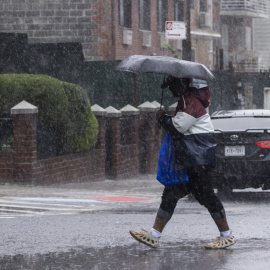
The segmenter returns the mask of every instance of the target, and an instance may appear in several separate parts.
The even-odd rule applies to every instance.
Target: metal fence
[[[38,159],[43,159],[56,156],[63,154],[61,150],[61,144],[59,144],[59,132],[54,128],[49,129],[45,127],[38,123],[37,134],[37,155]],[[0,157],[4,157],[8,155],[13,152],[13,143],[14,139],[13,132],[13,122],[12,118],[6,117],[2,117],[4,118],[0,118]]]
[[[7,117],[3,117],[5,118],[0,118],[0,157],[1,157],[5,156],[7,152],[9,152],[13,150],[13,126],[12,119]]]
[[[240,72],[258,72],[268,72],[270,68],[270,53],[267,51],[241,50],[243,51],[237,51],[232,54],[232,62],[235,68],[235,71]]]

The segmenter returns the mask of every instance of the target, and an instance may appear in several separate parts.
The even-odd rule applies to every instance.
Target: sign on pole
[[[166,21],[165,30],[165,36],[166,40],[171,39],[186,39],[186,26],[184,22],[176,21]]]

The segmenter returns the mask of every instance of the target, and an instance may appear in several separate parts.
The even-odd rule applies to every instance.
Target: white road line
[[[70,199],[48,198],[34,198],[12,197],[6,197],[0,199],[0,219],[8,218],[23,217],[47,215],[64,215],[75,214],[80,212],[91,213],[94,209],[93,205],[99,204],[103,204],[104,202],[93,200]]]
[[[66,204],[57,204],[52,202],[50,203],[51,202],[46,203],[42,202],[36,202],[32,201],[34,202],[21,201],[5,200],[0,200],[0,204],[2,205],[6,205],[10,204],[11,201],[13,204],[17,204],[19,205],[23,203],[23,204],[28,205],[51,205],[64,207],[68,205]],[[75,208],[79,208],[82,206],[80,205],[75,205],[67,204]]]
[[[30,210],[26,210],[12,209],[8,209],[4,208],[6,209],[0,209],[0,212],[8,213],[12,212],[10,213],[32,213],[34,212]],[[35,211],[35,214],[42,214],[42,212]]]
[[[7,199],[10,199],[18,201],[26,201],[43,202],[56,202],[73,203],[93,203],[100,204],[105,203],[104,201],[89,199],[74,199],[54,198],[50,198],[32,197],[11,197]]]
[[[76,210],[73,208],[67,208],[49,207],[45,207],[29,206],[20,205],[16,204],[16,205],[11,204],[7,205],[1,205],[0,203],[0,212],[3,209],[8,209],[9,207],[13,208],[26,209],[30,209],[44,211],[51,211],[49,210],[58,211],[68,211],[72,210],[72,211]],[[76,209],[77,210],[82,211],[87,211],[90,209],[88,208],[79,208],[80,209]],[[71,207],[70,204],[69,207]]]

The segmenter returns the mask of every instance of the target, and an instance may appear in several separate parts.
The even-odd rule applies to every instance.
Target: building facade
[[[0,33],[16,33],[27,34],[28,44],[48,44],[81,43],[85,61],[106,60],[120,60],[131,54],[162,55],[171,53],[162,46],[165,39],[165,21],[186,21],[186,13],[187,1],[179,0],[105,0],[98,1],[94,0],[43,0],[21,1],[10,0],[0,3]],[[212,0],[191,1],[191,28],[192,50],[192,60],[204,63],[211,68],[214,64],[213,39],[220,39],[220,34],[213,31],[213,16],[214,10]],[[182,58],[182,41],[168,41]]]
[[[267,24],[269,16],[269,0],[248,0],[240,1],[222,0],[220,7],[220,24],[221,28],[220,31],[222,35],[222,42],[221,46],[223,54],[223,61],[224,69],[232,68],[236,71],[241,72],[253,72],[268,71],[270,66],[269,63],[269,42],[266,46],[265,37],[267,40],[267,28],[264,27]]]
[[[164,48],[163,43],[165,39],[165,21],[184,21],[188,26],[187,8],[190,7],[190,24],[191,60],[202,63],[211,69],[227,69],[232,68],[245,72],[269,68],[264,53],[259,54],[260,40],[256,36],[261,26],[258,19],[262,21],[268,18],[268,0],[243,0],[239,1],[223,0],[82,0],[29,0],[25,1],[8,0],[0,2],[0,43],[5,41],[1,38],[1,34],[25,34],[29,44],[55,44],[76,43],[81,45],[84,61],[115,60],[120,60],[132,54],[157,55],[170,55],[171,52]],[[183,45],[181,40],[168,40],[169,44],[182,59]],[[267,51],[267,45],[262,50]],[[263,63],[266,67],[260,67]]]

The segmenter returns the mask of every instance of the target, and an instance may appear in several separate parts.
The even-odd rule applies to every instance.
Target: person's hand
[[[156,120],[159,120],[160,117],[165,114],[165,111],[162,109],[160,109],[156,111]]]

